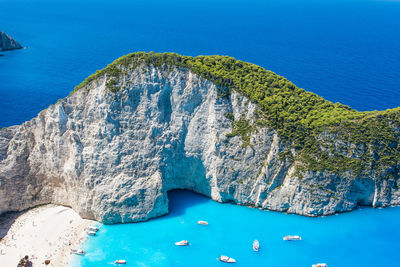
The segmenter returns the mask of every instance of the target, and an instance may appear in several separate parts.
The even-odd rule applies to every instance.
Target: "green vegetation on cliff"
[[[113,92],[119,91],[117,81],[127,68],[132,69],[142,64],[158,66],[175,66],[189,69],[194,73],[216,84],[219,88],[221,97],[228,96],[231,90],[237,91],[259,105],[260,109],[257,115],[257,123],[253,125],[243,118],[232,122],[233,131],[229,136],[240,135],[245,145],[250,145],[250,134],[256,127],[265,125],[276,130],[285,148],[280,154],[284,158],[298,163],[298,171],[328,171],[336,173],[350,171],[355,176],[364,176],[372,171],[385,172],[387,177],[397,179],[400,156],[399,134],[400,124],[400,108],[384,111],[359,112],[339,103],[332,103],[315,94],[299,88],[283,77],[256,65],[225,56],[201,56],[193,57],[183,56],[173,53],[149,53],[139,52],[127,55],[118,59],[104,69],[96,72],[76,87],[75,91],[80,89],[99,77],[104,75],[108,77],[107,86]]]

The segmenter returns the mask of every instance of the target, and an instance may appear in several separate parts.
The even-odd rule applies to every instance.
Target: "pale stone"
[[[40,113],[37,117],[19,126],[13,126],[0,131],[0,212],[23,210],[40,204],[51,203],[70,206],[83,217],[109,223],[142,221],[168,213],[167,191],[173,189],[189,189],[221,202],[230,202],[267,209],[312,216],[323,215],[352,210],[358,205],[385,206],[399,204],[399,191],[395,183],[376,177],[353,177],[349,174],[340,176],[327,173],[307,172],[302,179],[295,176],[295,164],[280,160],[278,154],[283,148],[274,129],[258,127],[251,135],[250,146],[244,146],[240,136],[226,137],[232,130],[232,124],[225,114],[232,113],[236,119],[243,117],[254,123],[257,106],[236,92],[232,92],[229,97],[218,97],[218,88],[212,83],[185,69],[147,66],[140,66],[133,71],[129,71],[117,81],[122,89],[116,93],[111,92],[105,87],[106,77],[101,77]]]

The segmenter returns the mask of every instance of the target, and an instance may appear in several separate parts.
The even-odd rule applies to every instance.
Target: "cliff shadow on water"
[[[185,214],[186,210],[194,206],[203,204],[212,200],[207,197],[189,190],[179,189],[176,189],[168,191],[168,198],[169,202],[168,211],[168,216],[172,217],[176,217],[181,216]]]

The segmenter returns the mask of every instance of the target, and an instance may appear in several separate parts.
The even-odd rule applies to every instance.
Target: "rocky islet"
[[[24,48],[20,45],[20,43],[4,32],[2,31],[0,31],[0,51],[3,51],[12,50]]]

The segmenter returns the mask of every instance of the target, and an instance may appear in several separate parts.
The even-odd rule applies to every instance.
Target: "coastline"
[[[91,220],[83,219],[74,211],[70,208],[51,204],[34,208],[27,211],[15,214],[5,214],[0,217],[0,226],[1,236],[5,236],[0,241],[0,262],[6,266],[16,266],[21,258],[28,255],[34,266],[45,266],[44,261],[47,259],[51,260],[49,266],[69,266],[71,262],[70,249],[80,249],[80,245],[84,242],[87,237],[85,230],[88,226],[98,223]]]

